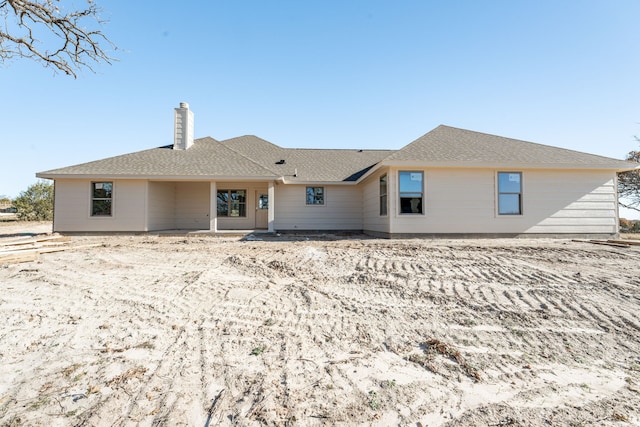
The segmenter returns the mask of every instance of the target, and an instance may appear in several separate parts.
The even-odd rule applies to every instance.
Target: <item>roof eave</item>
[[[150,175],[118,174],[59,174],[43,172],[41,173],[36,173],[36,178],[51,179],[116,179],[143,180],[156,181],[273,181],[281,178],[275,175],[267,176],[228,176],[206,175]]]
[[[282,176],[281,182],[286,185],[314,185],[323,186],[328,185],[345,186],[356,185],[360,181],[323,181],[303,180],[297,181],[299,180],[292,180],[286,179]]]

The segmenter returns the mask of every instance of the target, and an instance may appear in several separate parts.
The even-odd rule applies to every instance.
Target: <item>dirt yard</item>
[[[263,240],[211,237],[162,237],[150,236],[73,237],[70,250],[40,255],[39,261],[0,266],[0,425],[61,426],[215,426],[219,425],[334,426],[370,425],[377,426],[615,426],[640,425],[640,247],[620,248],[559,240],[384,240],[333,236],[273,238]],[[23,233],[0,224],[0,242]]]

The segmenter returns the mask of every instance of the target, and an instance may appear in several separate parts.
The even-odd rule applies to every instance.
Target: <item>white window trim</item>
[[[388,217],[389,215],[389,175],[388,173],[384,173],[378,177],[378,209],[379,217]],[[387,178],[386,179],[386,194],[384,195],[386,198],[386,205],[385,209],[386,213],[381,215],[380,211],[382,194],[380,192],[380,184],[383,177]]]
[[[220,218],[226,220],[224,221],[231,220],[235,221],[244,220],[250,217],[249,212],[249,190],[244,188],[228,188],[226,189],[218,187],[216,193],[216,218]],[[218,208],[217,199],[217,194],[221,192],[226,192],[230,195],[231,191],[245,191],[245,216],[229,216],[231,215],[223,216],[219,216],[217,212],[217,206]],[[228,204],[230,207],[230,198]]]
[[[426,216],[426,192],[425,188],[426,176],[426,170],[398,170],[396,175],[397,179],[397,193],[395,198],[396,200],[396,217]],[[401,207],[400,174],[404,172],[413,173],[422,173],[422,213],[401,213]]]
[[[494,205],[495,214],[494,214],[496,218],[522,218],[525,214],[524,200],[525,186],[524,171],[504,170],[496,170],[495,173],[495,207]],[[500,194],[499,183],[499,173],[516,173],[520,175],[520,214],[500,214],[499,198]],[[514,193],[503,193],[506,194],[516,194]]]
[[[115,206],[116,182],[113,180],[91,180],[88,189],[89,202],[88,211],[88,218],[91,220],[109,220],[115,218]],[[93,207],[93,199],[94,201],[93,192],[93,183],[112,183],[111,211],[111,215],[92,215]]]
[[[307,207],[316,208],[325,207],[327,204],[327,193],[326,186],[322,186],[306,185],[304,188],[304,198],[305,206]],[[323,203],[321,204],[311,204],[307,203],[307,188],[322,188],[323,190]]]

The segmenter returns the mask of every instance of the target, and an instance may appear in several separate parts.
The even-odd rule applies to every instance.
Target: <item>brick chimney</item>
[[[185,102],[181,102],[179,108],[175,108],[174,131],[174,141],[173,150],[186,150],[192,146],[194,139],[194,117],[193,112],[189,110],[189,105]]]

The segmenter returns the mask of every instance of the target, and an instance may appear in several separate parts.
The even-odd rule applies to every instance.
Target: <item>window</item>
[[[498,172],[498,215],[522,215],[522,173],[518,172]]]
[[[386,216],[387,214],[388,199],[387,198],[387,174],[381,176],[379,182],[380,187],[379,191],[380,203],[380,216]]]
[[[324,205],[324,187],[306,187],[306,205]]]
[[[112,202],[113,182],[91,182],[91,216],[112,216]]]
[[[258,200],[258,207],[256,207],[260,210],[264,210],[268,209],[268,194],[260,194]]]
[[[401,171],[399,175],[400,214],[423,214],[423,172],[417,172]]]
[[[217,192],[217,217],[246,217],[246,190],[222,190]]]

